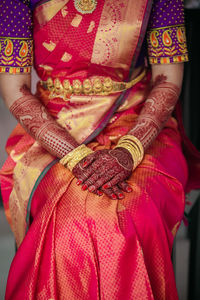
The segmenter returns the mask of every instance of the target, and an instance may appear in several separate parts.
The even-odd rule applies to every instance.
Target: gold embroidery
[[[171,33],[171,31],[167,29],[168,30],[165,30],[162,34],[162,38],[163,44],[167,47],[173,46],[172,45],[172,39],[170,35]]]
[[[47,50],[51,52],[55,49],[56,45],[54,42],[50,41],[49,43],[45,42],[42,43],[44,44],[42,44]]]
[[[169,64],[175,62],[173,63],[178,63],[188,61],[188,54],[182,54],[184,55],[180,55],[169,57],[160,57],[162,58],[154,57],[149,57],[149,60],[150,64]]]
[[[27,57],[29,49],[28,43],[25,41],[21,41],[20,44],[22,45],[19,52],[19,56],[22,58],[23,58]]]
[[[97,5],[97,1],[95,0],[74,0],[74,4],[76,9],[83,14],[86,14],[91,13],[95,10]]]
[[[4,44],[6,44],[5,51],[4,49],[4,54],[8,57],[9,57],[13,54],[13,50],[14,46],[12,41],[9,39],[5,39]]]
[[[87,33],[91,33],[95,27],[95,22],[93,21],[91,21],[87,31]]]
[[[72,21],[71,24],[73,27],[78,27],[79,26],[82,19],[82,16],[78,14],[76,14],[76,15]]]
[[[148,38],[148,46],[149,60],[150,64],[165,64],[182,62],[188,60],[187,47],[185,34],[185,30],[184,26],[180,25],[175,25],[177,26],[172,26],[160,28],[155,28],[147,33]]]
[[[7,37],[0,37],[0,63],[1,61],[0,69],[0,73],[8,73],[12,74],[25,73],[29,73],[31,69],[29,68],[32,64],[32,40],[30,39],[19,38]]]
[[[68,7],[63,7],[65,8],[61,9],[61,13],[64,18],[68,13],[67,8]]]
[[[50,71],[54,69],[50,66],[41,64],[38,66],[42,68],[45,70]]]
[[[72,55],[66,52],[65,52],[62,57],[61,59],[63,62],[67,62],[71,60],[72,56]]]
[[[11,74],[29,73],[31,72],[31,67],[16,67],[4,66],[0,66],[0,73],[7,73],[9,72]]]
[[[40,6],[37,6],[35,9],[35,15],[37,19],[38,22],[41,26],[45,24],[49,21],[61,10],[61,14],[63,15],[63,11],[66,6],[66,4],[71,0],[50,0],[52,1],[47,1]]]
[[[154,30],[150,33],[150,39],[151,45],[155,48],[156,48],[160,45],[159,44],[157,37],[159,35],[158,31]]]

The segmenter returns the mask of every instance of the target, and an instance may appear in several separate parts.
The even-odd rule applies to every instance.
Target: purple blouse
[[[188,61],[188,56],[186,40],[184,22],[184,0],[154,0],[151,14],[148,26],[147,38],[148,46],[148,52],[149,60],[150,64],[154,64],[177,63],[181,62]]]
[[[32,35],[32,15],[31,10],[29,7],[30,1],[26,0],[1,0],[0,5],[0,72],[8,72],[13,74],[18,73],[29,73],[31,69],[32,61],[32,50],[33,46]]]
[[[27,73],[31,72],[33,47],[32,34],[32,11],[37,3],[45,1],[35,0],[1,0],[0,5],[0,72],[8,72],[13,74],[22,73]],[[152,10],[149,21],[147,36],[149,63],[154,64],[174,63],[187,61],[188,57],[185,34],[184,21],[184,8],[182,0],[154,0]]]

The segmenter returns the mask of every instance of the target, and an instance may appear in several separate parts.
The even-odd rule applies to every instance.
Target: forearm
[[[133,128],[129,133],[134,136],[142,143],[144,150],[146,150],[157,136],[164,126],[171,115],[177,102],[180,92],[182,83],[183,65],[175,65],[173,66],[157,66],[153,68],[152,79],[152,89],[149,95]]]
[[[43,105],[35,96],[31,94],[29,87],[28,79],[24,81],[20,78],[21,82],[15,82],[15,78],[12,87],[11,85],[12,92],[2,86],[3,84],[3,80],[1,80],[1,90],[6,103],[9,108],[11,112],[14,116],[30,135],[36,140],[49,152],[53,155],[61,158],[71,151],[79,145],[71,135],[63,128],[57,123],[55,119],[51,116]]]

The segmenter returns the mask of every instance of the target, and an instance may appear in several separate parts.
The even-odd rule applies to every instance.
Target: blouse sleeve
[[[154,0],[147,33],[148,52],[149,60],[149,64],[163,64],[176,63],[188,61],[188,54],[186,40],[184,21],[184,4],[183,0]]]
[[[32,15],[30,7],[30,0],[1,0],[0,5],[0,73],[5,73],[5,72],[13,74],[26,73],[30,73],[32,64],[32,50],[33,46],[32,33]]]

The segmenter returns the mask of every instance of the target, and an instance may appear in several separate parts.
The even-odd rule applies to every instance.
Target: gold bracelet
[[[135,144],[127,142],[121,142],[116,146],[121,147],[128,147],[130,148],[130,152],[138,153],[137,154],[137,156],[143,156],[143,152],[141,152],[140,148]]]
[[[83,144],[82,144],[71,151],[60,160],[60,163],[64,165],[66,165],[70,160],[74,158],[74,156],[80,153],[86,152],[88,151],[88,147]]]
[[[127,149],[130,153],[133,159],[134,164],[133,168],[135,169],[140,162],[141,162],[143,158],[142,154],[138,151],[138,149],[127,143],[126,145],[125,143],[123,144],[117,145],[117,148],[120,147]]]
[[[133,169],[135,169],[141,162],[144,156],[144,150],[142,145],[140,141],[135,137],[131,135],[126,135],[122,137],[121,137],[119,141],[118,142],[117,146],[114,148],[118,148],[121,147],[127,149],[130,153],[133,159],[134,164]]]
[[[90,149],[90,148],[83,144],[74,149],[66,155],[60,160],[60,163],[66,167],[71,171],[73,170],[74,166],[78,163],[84,158],[88,155],[94,152]]]

